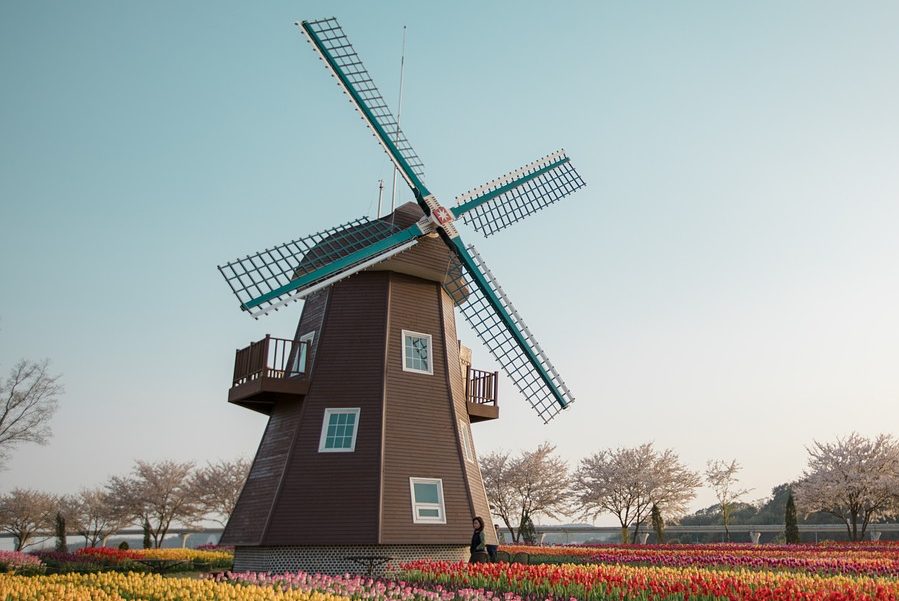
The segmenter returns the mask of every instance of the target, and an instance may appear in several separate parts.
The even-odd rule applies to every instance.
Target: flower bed
[[[20,601],[46,601],[51,600],[82,601],[124,601],[128,600],[155,601],[208,601],[214,599],[240,601],[349,601],[345,598],[331,594],[298,590],[277,591],[272,587],[253,586],[187,578],[167,578],[157,575],[133,572],[125,574],[116,572],[102,572],[90,574],[72,574],[30,577],[11,574],[0,574],[0,599]]]
[[[862,544],[843,543],[814,545],[757,545],[741,544],[691,545],[628,545],[539,547],[503,546],[502,550],[512,553],[529,552],[533,563],[586,563],[648,565],[672,567],[710,567],[791,570],[830,575],[846,574],[899,577],[899,546],[894,543]]]
[[[39,558],[29,554],[15,551],[0,551],[0,572],[13,572],[21,574],[25,574],[38,573],[44,568]]]
[[[457,564],[445,562],[420,561],[404,564],[398,576],[409,582],[437,584],[451,588],[469,587],[549,599],[576,599],[588,601],[620,600],[665,601],[893,601],[899,598],[899,580],[888,578],[863,578],[840,576],[822,576],[782,572],[685,568],[588,565]]]
[[[188,549],[187,548],[147,549],[124,550],[106,547],[80,548],[76,554],[101,560],[109,565],[130,566],[140,565],[141,560],[158,560],[181,561],[188,563],[187,569],[195,567],[209,569],[229,569],[233,562],[233,551]]]
[[[97,558],[78,553],[73,553],[41,550],[30,553],[42,562],[46,568],[48,572],[87,571],[96,571],[104,568],[104,562]]]
[[[270,575],[263,573],[230,573],[217,576],[215,581],[272,588],[281,591],[316,591],[346,597],[354,600],[391,601],[530,601],[534,596],[511,593],[499,594],[487,590],[468,587],[454,588],[431,583],[422,583],[416,587],[402,581],[372,579],[359,576],[346,576],[338,577],[300,572],[292,574]]]

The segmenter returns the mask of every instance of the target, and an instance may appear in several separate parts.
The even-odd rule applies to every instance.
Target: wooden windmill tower
[[[244,489],[222,537],[222,543],[236,545],[235,570],[343,572],[357,570],[376,557],[466,559],[473,515],[486,519],[488,541],[494,537],[489,508],[472,441],[470,423],[499,417],[496,402],[497,375],[472,369],[457,338],[454,314],[457,308],[540,417],[547,422],[574,399],[474,247],[464,245],[454,223],[458,218],[488,236],[556,201],[585,185],[563,152],[556,152],[459,196],[453,208],[442,207],[423,182],[423,167],[335,18],[299,23],[300,29],[349,98],[414,193],[415,199],[383,219],[361,219],[219,266],[244,310],[257,317],[293,301],[305,299],[296,334],[290,339],[267,338],[238,351],[229,401],[269,415],[269,420]]]

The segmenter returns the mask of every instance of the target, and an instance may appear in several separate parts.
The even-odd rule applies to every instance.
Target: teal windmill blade
[[[403,132],[369,73],[336,19],[329,18],[304,22],[299,24],[301,31],[337,81],[398,169],[409,186],[415,191],[418,198],[423,198],[429,194],[424,182],[424,166]]]
[[[455,207],[451,209],[454,217],[459,218],[484,235],[489,236],[529,216],[585,186],[584,182],[562,149],[500,177],[457,197]]]
[[[370,220],[361,218],[340,226],[282,244],[217,267],[240,302],[241,308],[256,318],[291,302],[295,301],[414,246],[423,232],[418,223],[402,229],[385,219]]]
[[[444,285],[446,291],[454,301],[465,319],[521,393],[544,422],[548,422],[575,401],[573,396],[500,285],[473,246],[465,247],[460,238],[456,237],[449,241],[457,257],[451,266]]]

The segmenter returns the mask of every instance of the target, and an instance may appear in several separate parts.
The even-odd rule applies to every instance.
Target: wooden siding
[[[377,265],[373,266],[371,270],[388,270],[442,283],[446,276],[452,256],[446,244],[436,236],[426,236],[418,239],[418,243],[411,249]]]
[[[441,310],[447,343],[448,380],[452,395],[455,414],[456,436],[459,437],[458,426],[460,420],[471,435],[473,462],[469,461],[461,454],[465,471],[468,490],[472,506],[472,513],[483,518],[485,523],[485,537],[488,544],[497,544],[495,530],[493,524],[488,501],[479,466],[474,437],[470,423],[465,392],[465,376],[462,366],[455,322],[454,303],[448,294],[441,289]],[[456,344],[450,344],[451,340]]]
[[[260,544],[290,448],[294,433],[299,422],[301,402],[299,398],[291,402],[280,402],[274,406],[245,485],[223,533],[221,543],[229,545],[247,545]]]
[[[437,234],[433,234],[419,238],[416,245],[412,248],[370,268],[371,271],[391,271],[443,283],[453,255],[450,250]],[[406,227],[415,223],[425,215],[419,206],[413,201],[402,205],[396,209],[392,222],[399,227]]]
[[[387,343],[383,485],[380,540],[381,544],[426,543],[463,544],[470,540],[472,511],[460,458],[460,449],[454,423],[456,417],[446,375],[447,363],[447,345],[440,308],[442,289],[439,284],[400,274],[391,274],[389,323]],[[443,483],[446,524],[417,524],[413,522],[409,477],[440,478]],[[433,375],[403,371],[402,329],[431,334]],[[454,337],[450,343],[455,348],[457,343]]]
[[[460,364],[453,303],[440,284],[451,257],[443,241],[428,238],[391,262],[399,273],[371,268],[306,299],[296,332],[297,338],[315,330],[306,395],[276,401],[247,483],[223,535],[223,543],[254,546],[408,544],[469,544],[472,516],[481,515],[488,525],[486,536],[492,542],[494,534],[479,469],[464,458],[458,431],[458,419],[468,427],[464,381]],[[355,452],[318,453],[325,408],[360,408]],[[414,524],[409,477],[442,479],[447,524]],[[433,376],[403,371],[403,329],[431,334]],[[422,212],[414,205],[404,205],[396,220],[413,223]],[[431,274],[425,279],[407,274],[411,272]]]
[[[301,418],[284,476],[262,544],[269,546],[297,544],[310,545],[377,544],[381,442],[381,404],[383,385],[383,352],[387,306],[388,273],[363,273],[332,286],[322,325],[316,332],[316,354],[309,391],[304,400]],[[318,453],[325,408],[360,407],[355,452]]]

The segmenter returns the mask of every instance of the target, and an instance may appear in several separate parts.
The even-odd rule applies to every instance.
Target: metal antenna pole
[[[398,105],[397,110],[397,123],[396,132],[394,138],[395,144],[399,136],[402,105],[403,84],[404,66],[404,62],[406,35],[406,27],[404,24],[403,31],[403,37],[401,57],[400,79]],[[391,204],[391,211],[396,210],[396,195],[397,169],[394,164],[392,179]]]
[[[381,217],[382,207],[382,200],[384,185],[384,180],[379,178],[379,186],[378,201],[376,217],[377,218]]]

